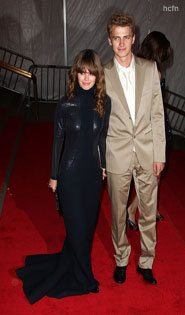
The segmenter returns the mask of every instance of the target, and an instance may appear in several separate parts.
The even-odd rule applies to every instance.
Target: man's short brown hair
[[[123,27],[127,26],[131,28],[132,34],[133,36],[135,32],[135,20],[133,16],[129,14],[120,12],[115,12],[108,20],[107,26],[107,30],[110,38],[111,34],[113,25],[119,26],[123,26]]]

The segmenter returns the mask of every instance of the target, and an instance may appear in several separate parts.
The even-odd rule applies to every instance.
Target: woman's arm
[[[111,109],[111,101],[109,97],[107,95],[106,105],[105,103],[105,108],[104,121],[102,130],[100,136],[99,143],[100,159],[101,167],[103,171],[103,180],[106,176],[106,161],[105,157],[106,153],[106,140],[108,129],[109,124],[109,120]]]
[[[61,153],[62,148],[64,140],[65,117],[64,110],[64,100],[62,99],[58,105],[57,105],[55,113],[54,126],[54,138],[53,143],[52,158],[52,162],[51,177],[49,182],[50,188],[54,191],[55,191],[57,186],[57,182],[59,166],[60,159]]]

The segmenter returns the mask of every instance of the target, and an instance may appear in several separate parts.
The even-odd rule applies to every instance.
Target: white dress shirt
[[[129,67],[124,67],[120,65],[116,59],[115,57],[114,60],[114,61],[119,77],[121,83],[126,99],[129,109],[131,117],[134,126],[135,120],[135,62],[134,57],[132,54],[132,59]]]

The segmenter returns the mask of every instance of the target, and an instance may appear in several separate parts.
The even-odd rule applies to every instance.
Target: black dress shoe
[[[99,287],[96,287],[89,292],[93,293],[99,293]]]
[[[127,217],[127,222],[130,230],[133,230],[138,231],[139,229],[138,224],[136,224],[133,222],[128,218]]]
[[[156,222],[158,222],[164,220],[164,216],[160,214],[156,216]]]
[[[140,231],[139,230],[138,224],[137,224],[130,220],[128,211],[128,207],[126,210],[126,219],[130,230]]]
[[[143,279],[147,282],[151,284],[156,285],[157,283],[156,279],[153,277],[152,269],[146,269],[140,268],[138,265],[137,270],[138,273],[143,275]]]
[[[116,268],[114,272],[114,278],[115,282],[119,283],[120,284],[124,282],[125,282],[126,278],[126,270],[127,266],[120,267],[116,266]]]

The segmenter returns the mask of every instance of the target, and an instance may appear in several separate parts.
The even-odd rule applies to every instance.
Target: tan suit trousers
[[[144,170],[139,164],[136,153],[133,151],[131,162],[128,170],[123,174],[116,174],[108,172],[107,177],[109,195],[111,200],[112,220],[112,239],[115,250],[115,258],[117,266],[124,266],[128,265],[131,248],[126,235],[126,210],[132,175],[137,182],[136,191],[138,197],[139,219],[138,223],[139,225],[141,248],[141,254],[138,265],[142,268],[151,268],[155,257],[156,237],[156,224],[157,202],[157,192],[158,188],[157,179],[153,174],[153,168],[149,170]]]

